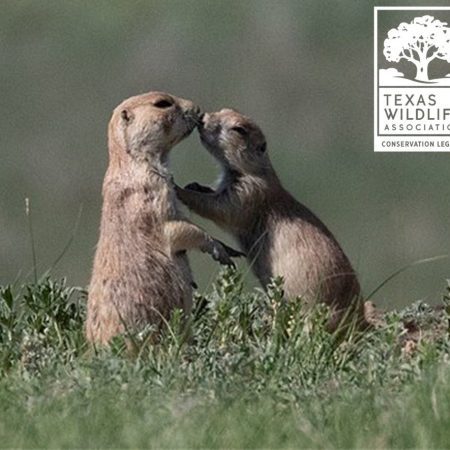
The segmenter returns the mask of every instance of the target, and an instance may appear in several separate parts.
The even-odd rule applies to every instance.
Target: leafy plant
[[[245,291],[241,274],[227,268],[221,273],[209,294],[196,297],[195,315],[188,324],[179,310],[166,322],[157,340],[154,327],[116,337],[108,348],[91,349],[84,341],[85,291],[50,279],[16,288],[5,286],[0,289],[0,432],[2,443],[10,447],[75,446],[125,447],[170,446],[234,447],[239,446],[311,447],[354,446],[445,446],[447,421],[450,417],[450,402],[444,394],[450,386],[448,315],[445,310],[417,302],[404,310],[385,313],[383,326],[363,336],[352,335],[340,342],[324,330],[329,311],[321,305],[307,306],[299,299],[289,301],[283,296],[282,279],[274,279],[266,291]],[[14,433],[16,425],[25,421],[33,425],[29,432],[22,427],[20,433]],[[54,425],[63,422],[64,432],[54,433]]]

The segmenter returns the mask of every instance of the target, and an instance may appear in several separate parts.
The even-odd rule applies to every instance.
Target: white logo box
[[[374,7],[374,151],[379,152],[450,152],[450,24],[450,7],[402,7]],[[408,11],[408,18],[379,35],[379,11],[391,12]],[[441,61],[444,72],[438,77],[429,77],[429,64],[436,59]],[[409,72],[416,74],[408,76],[399,70],[398,62],[409,65]],[[379,61],[379,50],[383,50],[383,60]],[[380,64],[388,65],[388,69],[380,69]],[[411,12],[417,12],[411,21]]]

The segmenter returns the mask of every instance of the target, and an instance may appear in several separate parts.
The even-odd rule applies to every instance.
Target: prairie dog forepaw
[[[196,182],[195,182],[187,184],[184,188],[185,190],[189,190],[204,193],[214,193],[215,191],[209,187],[208,186],[204,186]]]
[[[231,247],[220,241],[219,241],[225,249],[230,257],[245,257],[248,256],[244,253]]]
[[[209,247],[206,251],[211,254],[212,258],[220,263],[220,264],[230,266],[235,268],[235,264],[230,257],[240,255],[240,252],[237,251],[217,240],[213,239],[210,243]]]

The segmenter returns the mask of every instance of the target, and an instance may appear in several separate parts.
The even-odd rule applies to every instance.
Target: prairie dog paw
[[[230,256],[226,248],[220,241],[214,240],[213,239],[211,246],[211,253],[210,253],[213,259],[219,262],[220,264],[230,266],[234,268],[235,268],[235,265]]]
[[[234,257],[238,257],[245,256],[245,254],[230,247],[220,241],[213,239],[211,246],[211,256],[222,265],[227,265],[235,268],[235,265],[231,258]]]

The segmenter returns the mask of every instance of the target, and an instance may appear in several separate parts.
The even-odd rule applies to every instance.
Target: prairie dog
[[[197,248],[208,253],[222,263],[231,264],[230,255],[236,255],[232,250],[210,236],[200,228],[184,219],[180,212],[171,177],[167,167],[169,150],[190,134],[198,122],[199,108],[189,101],[161,92],[151,92],[126,99],[113,112],[108,131],[109,163],[103,185],[103,202],[99,241],[97,246],[89,289],[86,328],[87,340],[104,345],[115,335],[131,330],[135,331],[147,324],[160,324],[163,319],[168,319],[173,308],[182,308],[188,315],[192,302],[192,277],[185,251]]]
[[[192,182],[183,189],[177,187],[177,195],[191,210],[204,217],[210,219],[234,235],[248,259],[254,273],[264,287],[273,276],[283,276],[285,293],[289,298],[298,296],[308,302],[323,301],[331,307],[332,313],[328,326],[331,332],[349,318],[355,319],[362,327],[366,326],[360,294],[360,286],[351,264],[331,232],[308,208],[300,203],[284,189],[270,162],[264,134],[254,121],[232,109],[223,109],[219,112],[204,114],[198,127],[202,144],[220,162],[222,173],[215,190]]]

